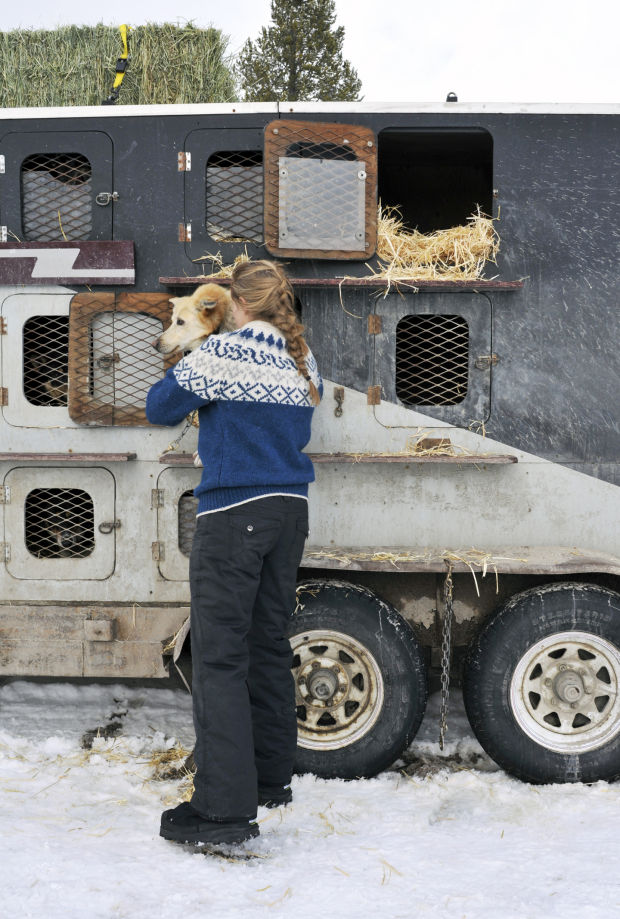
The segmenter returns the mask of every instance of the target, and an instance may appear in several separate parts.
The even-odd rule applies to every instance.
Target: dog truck
[[[326,384],[308,449],[317,475],[310,491],[311,524],[290,631],[299,730],[298,769],[326,776],[369,776],[392,764],[412,739],[423,717],[430,675],[441,676],[443,738],[450,675],[462,688],[471,728],[489,755],[512,774],[533,782],[611,780],[620,774],[620,451],[618,305],[620,106],[466,104],[448,102],[414,106],[355,103],[278,103],[2,110],[0,114],[0,551],[0,672],[3,677],[165,678],[173,662],[182,668],[189,644],[188,556],[195,522],[196,430],[189,422],[171,430],[147,424],[144,394],[181,355],[161,356],[151,345],[170,320],[170,297],[184,295],[239,256],[280,259],[287,267],[306,332]],[[479,278],[392,281],[381,274],[376,254],[378,202],[425,234],[464,224],[477,210],[492,217],[502,242],[496,259]]]

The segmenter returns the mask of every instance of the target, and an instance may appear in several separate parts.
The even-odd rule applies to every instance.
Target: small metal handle
[[[116,352],[112,353],[114,354],[103,355],[97,359],[96,363],[99,368],[109,371],[114,363],[120,363],[120,355]]]
[[[109,534],[114,530],[120,528],[121,524],[121,520],[116,520],[112,521],[102,522],[98,527],[99,532],[103,534]]]
[[[97,205],[102,206],[106,206],[113,202],[118,201],[119,197],[119,193],[115,191],[111,193],[107,192],[102,192],[97,194],[95,200]]]

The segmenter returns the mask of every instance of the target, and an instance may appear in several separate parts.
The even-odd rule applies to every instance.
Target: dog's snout
[[[152,347],[157,351],[160,351],[160,338],[156,338],[152,343]]]

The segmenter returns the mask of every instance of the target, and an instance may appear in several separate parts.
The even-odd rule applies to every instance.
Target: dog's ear
[[[199,311],[208,311],[214,309],[218,305],[217,301],[212,299],[207,296],[204,296],[199,300],[197,304]]]

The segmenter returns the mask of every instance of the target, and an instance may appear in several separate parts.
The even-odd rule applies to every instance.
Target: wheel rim
[[[513,714],[522,730],[536,742],[552,751],[569,754],[578,754],[594,750],[610,742],[620,732],[620,700],[618,694],[620,679],[620,651],[614,644],[594,634],[576,631],[566,631],[549,636],[529,648],[518,663],[511,681],[510,698]]]
[[[292,671],[295,679],[298,726],[298,745],[307,749],[324,750],[337,749],[354,743],[370,731],[377,719],[383,705],[384,685],[380,669],[375,659],[363,645],[349,635],[330,630],[316,630],[298,634],[290,639],[294,657]]]

